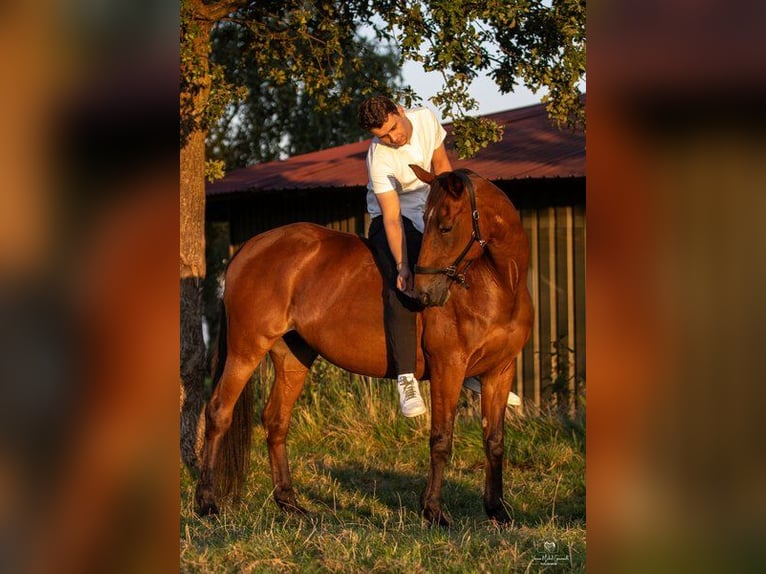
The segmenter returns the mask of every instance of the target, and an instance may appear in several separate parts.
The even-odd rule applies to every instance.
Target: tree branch
[[[212,21],[216,21],[235,11],[236,9],[245,7],[250,4],[250,0],[229,0],[213,4],[205,4],[200,0],[195,0],[195,13],[207,20]]]

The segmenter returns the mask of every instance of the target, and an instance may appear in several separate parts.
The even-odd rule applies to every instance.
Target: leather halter
[[[463,182],[468,191],[471,205],[473,230],[466,246],[456,259],[450,266],[443,268],[435,268],[423,267],[416,264],[414,267],[414,274],[445,274],[449,279],[458,283],[464,287],[468,288],[465,278],[465,274],[474,260],[470,261],[459,271],[457,270],[470,250],[474,242],[478,242],[482,249],[486,248],[487,243],[481,236],[478,223],[479,219],[479,213],[476,207],[476,202],[475,193],[472,181],[465,173],[459,172],[454,172]]]

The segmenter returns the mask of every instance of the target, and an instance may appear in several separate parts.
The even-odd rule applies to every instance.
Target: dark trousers
[[[372,218],[368,234],[375,261],[382,274],[384,286],[383,290],[384,322],[386,337],[389,372],[392,376],[404,373],[414,373],[416,368],[417,348],[417,335],[416,312],[422,308],[418,302],[399,291],[396,286],[397,275],[396,264],[390,250],[384,228],[382,216]],[[409,219],[402,217],[407,246],[408,262],[411,272],[417,262],[423,235],[417,230]]]

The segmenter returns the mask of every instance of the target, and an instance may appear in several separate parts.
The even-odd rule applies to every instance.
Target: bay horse
[[[307,223],[295,223],[263,233],[245,243],[227,267],[223,300],[224,306],[214,390],[206,408],[206,428],[200,477],[195,492],[196,512],[201,515],[219,513],[216,494],[239,489],[244,481],[249,450],[250,415],[246,389],[253,371],[268,352],[273,362],[276,377],[262,416],[269,455],[275,503],[287,512],[305,513],[293,491],[285,443],[291,414],[311,365],[319,354],[335,365],[352,372],[373,377],[395,377],[388,364],[383,322],[383,281],[367,244],[360,237]],[[510,520],[502,495],[502,468],[504,444],[504,413],[515,370],[515,360],[530,335],[533,318],[532,301],[526,286],[529,252],[528,240],[515,207],[499,188],[467,169],[435,175],[411,165],[418,178],[432,186],[425,212],[423,244],[415,270],[415,294],[425,308],[418,315],[417,378],[431,380],[430,468],[421,503],[424,518],[437,525],[451,524],[442,508],[441,495],[445,464],[451,453],[454,421],[463,379],[478,376],[482,382],[481,405],[484,446],[487,460],[483,501],[488,517],[503,524]]]

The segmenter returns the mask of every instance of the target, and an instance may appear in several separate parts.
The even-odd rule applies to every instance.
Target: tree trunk
[[[204,120],[211,84],[209,69],[210,35],[214,19],[209,16],[207,7],[202,0],[192,0],[182,6],[182,74],[188,74],[188,82],[182,82],[181,105],[181,121],[183,137],[180,154],[180,316],[181,329],[180,366],[181,400],[180,427],[180,448],[182,460],[193,474],[197,474],[204,430],[202,413],[205,400],[205,348],[202,332],[203,299],[202,286],[206,271],[205,248],[205,149],[206,129]]]
[[[197,278],[181,279],[181,390],[180,441],[181,459],[193,475],[197,473],[200,461],[199,457],[204,435],[204,424],[203,409],[205,402],[204,380],[205,376],[205,349],[202,337],[201,318],[201,280]]]
[[[197,131],[191,134],[180,154],[180,220],[181,228],[180,261],[181,339],[180,373],[182,403],[181,407],[180,438],[181,457],[184,463],[194,475],[198,469],[200,448],[204,433],[202,411],[204,405],[205,349],[202,333],[202,312],[203,308],[202,283],[205,273],[205,242],[204,227],[205,215],[204,167],[205,159],[205,132]]]

